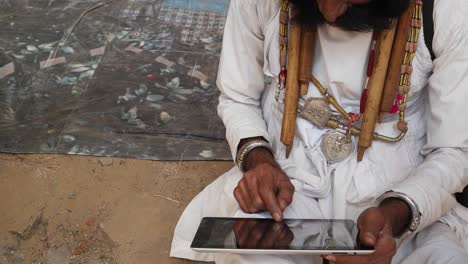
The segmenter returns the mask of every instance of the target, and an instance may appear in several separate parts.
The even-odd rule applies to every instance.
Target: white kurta
[[[223,120],[227,130],[226,136],[234,158],[240,139],[252,137],[263,137],[273,144],[276,159],[296,187],[293,203],[285,212],[286,218],[346,218],[355,220],[364,209],[374,205],[375,199],[386,191],[393,190],[405,193],[416,201],[422,214],[422,221],[417,236],[404,242],[400,248],[395,263],[430,263],[429,258],[440,263],[447,254],[439,254],[435,248],[426,246],[433,237],[426,234],[441,234],[442,245],[449,245],[458,256],[465,254],[462,245],[468,249],[468,209],[457,204],[452,194],[462,190],[468,183],[468,126],[465,115],[468,110],[468,62],[468,2],[464,0],[435,0],[433,49],[437,58],[432,61],[422,35],[413,65],[414,69],[407,116],[410,131],[400,143],[391,144],[375,141],[362,162],[357,162],[356,153],[345,161],[329,166],[318,146],[320,136],[327,130],[320,130],[304,120],[298,118],[296,138],[290,158],[285,160],[285,148],[280,141],[281,123],[283,104],[275,101],[276,81],[269,87],[265,87],[264,75],[274,77],[279,73],[279,0],[232,0],[226,25],[218,77],[218,86],[221,91],[218,113]],[[349,32],[327,25],[319,26],[313,71],[314,75],[323,83],[346,110],[358,113],[360,97],[365,79],[365,70],[368,57],[372,33]],[[236,167],[214,182],[198,195],[186,209],[176,228],[171,252],[171,256],[201,260],[214,260],[215,255],[194,253],[189,247],[201,218],[207,216],[244,216],[231,193],[243,175]],[[398,135],[395,125],[397,117],[388,115],[383,123],[377,126],[377,132],[387,135]],[[254,256],[218,255],[219,263],[249,263]],[[286,257],[275,259],[280,263],[298,263],[302,260]],[[321,97],[316,88],[311,83],[307,97]],[[427,258],[425,262],[408,262],[413,258],[420,260]],[[262,263],[261,257],[255,256],[255,262]],[[267,256],[263,256],[265,263],[272,263]],[[430,241],[431,246],[440,244]]]

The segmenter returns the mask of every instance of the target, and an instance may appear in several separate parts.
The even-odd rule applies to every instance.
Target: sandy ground
[[[169,258],[170,242],[177,219],[189,201],[210,182],[233,166],[231,162],[161,162],[108,158],[100,158],[54,155],[0,155],[0,264],[33,263],[56,264],[96,263],[143,264],[189,264],[193,262]]]

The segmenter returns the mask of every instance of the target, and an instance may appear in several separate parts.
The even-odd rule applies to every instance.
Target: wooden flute
[[[302,27],[297,18],[291,18],[289,36],[287,73],[285,99],[282,126],[281,141],[286,147],[286,157],[289,157],[294,141],[297,113],[298,115],[298,109],[300,90],[299,77],[300,67]]]

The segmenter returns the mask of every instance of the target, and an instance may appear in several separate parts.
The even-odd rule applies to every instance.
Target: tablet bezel
[[[368,255],[373,253],[376,251],[373,249],[335,249],[331,250],[327,249],[250,249],[228,248],[212,248],[214,247],[207,248],[193,247],[194,241],[192,241],[190,248],[196,252],[205,253],[221,253],[244,254],[254,254],[277,255]],[[200,222],[196,234],[197,234],[202,223],[206,218],[211,219],[236,220],[237,219],[250,219],[257,220],[263,218],[246,218],[224,217],[204,217]],[[356,223],[352,220],[336,219],[283,219],[286,221],[299,221],[303,220],[308,221],[314,220],[323,221],[350,221],[354,224]],[[194,240],[196,238],[195,234]]]

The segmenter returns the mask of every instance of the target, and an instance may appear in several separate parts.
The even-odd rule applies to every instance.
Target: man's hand
[[[359,236],[358,239],[362,246],[366,247],[375,248],[374,254],[363,256],[326,256],[325,258],[330,261],[339,264],[364,264],[368,263],[379,264],[390,264],[396,252],[396,243],[394,236],[400,235],[410,223],[410,210],[404,201],[396,199],[391,199],[386,201],[378,208],[369,208],[362,213],[358,219]]]
[[[288,226],[283,222],[279,222],[271,223],[271,222],[252,219],[239,219],[234,223],[233,228],[236,238],[237,243],[240,248],[251,249],[287,249],[294,238],[294,235]]]
[[[277,222],[282,221],[284,210],[291,204],[295,190],[289,178],[281,169],[274,159],[273,155],[266,149],[259,148],[251,151],[247,157],[245,163],[245,168],[246,172],[236,188],[234,190],[234,195],[242,210],[247,213],[257,213],[263,211],[268,211]]]

